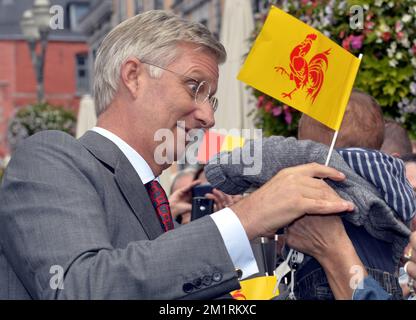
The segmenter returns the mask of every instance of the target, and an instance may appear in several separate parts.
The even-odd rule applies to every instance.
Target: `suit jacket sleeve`
[[[6,173],[0,190],[0,243],[6,256],[22,283],[33,298],[44,299],[206,299],[218,297],[239,287],[234,268],[215,223],[208,217],[164,234],[152,241],[148,240],[132,242],[124,248],[112,247],[101,199],[93,185],[85,166],[78,160],[85,157],[85,149],[68,147],[67,138],[57,134],[53,139],[48,134],[39,134],[26,140],[13,156]],[[60,267],[64,271],[60,279],[59,274]]]

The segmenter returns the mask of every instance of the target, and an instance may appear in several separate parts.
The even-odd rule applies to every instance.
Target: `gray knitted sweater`
[[[240,149],[236,149],[231,152],[223,152],[211,159],[205,168],[205,173],[208,180],[213,186],[228,194],[240,194],[253,187],[258,188],[264,184],[282,169],[312,162],[324,163],[328,154],[328,146],[307,140],[299,141],[294,138],[274,137],[255,140],[250,140]],[[412,216],[413,212],[401,213],[396,212],[393,205],[389,205],[385,200],[382,190],[359,174],[350,166],[338,152],[334,151],[330,161],[329,165],[345,174],[347,178],[344,182],[335,182],[331,180],[326,181],[342,198],[352,201],[356,206],[354,213],[346,214],[342,217],[357,226],[363,226],[371,236],[377,239],[386,241],[392,244],[395,263],[398,263],[404,248],[407,244],[410,231],[408,227],[409,221],[404,221],[403,216]],[[260,170],[252,175],[254,165],[260,166]],[[246,160],[253,159],[252,163]],[[414,209],[414,197],[413,200],[413,211]]]

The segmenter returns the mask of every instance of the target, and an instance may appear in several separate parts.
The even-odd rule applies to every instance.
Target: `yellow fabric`
[[[266,21],[249,54],[239,74],[238,79],[266,94],[275,98],[299,110],[335,130],[339,130],[360,63],[360,60],[316,30],[281,10],[276,7],[272,7]],[[296,89],[290,97],[285,95]]]
[[[269,300],[274,297],[279,294],[278,290],[275,296],[273,295],[273,291],[275,286],[277,282],[277,276],[264,276],[262,277],[257,277],[252,279],[246,280],[240,282],[241,289],[231,292],[234,299],[239,300]]]

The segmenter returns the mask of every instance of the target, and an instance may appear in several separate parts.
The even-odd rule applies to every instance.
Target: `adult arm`
[[[43,299],[208,299],[217,297],[238,288],[237,274],[216,225],[210,217],[168,232],[153,240],[133,241],[125,244],[113,245],[114,231],[109,224],[123,225],[106,214],[98,180],[100,171],[93,171],[99,166],[86,149],[81,147],[74,139],[62,134],[42,133],[26,140],[13,156],[5,175],[0,192],[0,241],[3,252],[32,298]],[[129,236],[140,239],[140,231]],[[131,227],[117,232],[133,232]],[[133,213],[126,212],[126,219]],[[137,222],[138,230],[141,223]],[[142,240],[146,238],[143,232]]]
[[[103,204],[94,177],[100,174],[91,163],[91,156],[87,150],[79,146],[75,140],[61,133],[42,133],[26,140],[14,155],[8,168],[1,187],[0,222],[0,242],[5,254],[19,278],[33,298],[48,299],[54,298],[71,299],[208,299],[217,297],[238,288],[237,274],[218,227],[211,218],[207,217],[166,233],[154,240],[144,240],[131,242],[120,248],[113,247]],[[351,210],[353,205],[340,199],[326,183],[313,177],[324,177],[340,181],[345,178],[337,171],[320,165],[312,164],[284,170],[277,175],[266,185],[231,207],[249,239],[268,234],[302,216],[307,212],[321,214]],[[53,266],[63,267],[63,288],[54,284]],[[283,199],[276,207],[275,198]],[[192,287],[186,285],[195,282]]]
[[[336,299],[371,300],[388,300],[390,297],[373,278],[369,277],[367,272],[356,252],[351,241],[346,232],[340,217],[332,215],[333,216],[307,216],[294,222],[288,229],[287,234],[287,244],[291,247],[314,257],[321,265],[325,272],[332,291]]]

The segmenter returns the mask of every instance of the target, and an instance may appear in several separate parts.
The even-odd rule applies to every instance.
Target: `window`
[[[88,67],[89,69],[88,62],[88,54],[86,53],[76,54],[76,78],[77,94],[84,94],[89,92],[89,78]]]
[[[75,31],[79,31],[78,28],[79,23],[85,15],[86,14],[87,14],[89,10],[90,4],[88,3],[82,2],[84,3],[69,3],[68,6],[68,14],[69,26],[70,30]]]
[[[154,9],[164,9],[164,1],[162,0],[155,0],[154,5]]]
[[[136,0],[134,1],[135,9],[135,13],[138,14],[142,12],[143,10],[143,0]]]

